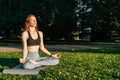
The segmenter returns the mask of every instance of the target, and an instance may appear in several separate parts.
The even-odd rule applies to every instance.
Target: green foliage
[[[84,28],[88,27],[92,27],[91,40],[97,40],[106,41],[111,40],[111,35],[112,37],[113,32],[116,32],[113,34],[118,34],[120,33],[116,31],[120,29],[120,17],[119,19],[120,13],[119,14],[120,10],[120,0],[34,0],[17,0],[19,1],[13,0],[0,0],[0,36],[4,36],[7,38],[18,38],[18,36],[21,36],[22,29],[24,25],[25,19],[28,14],[35,14],[38,20],[39,26],[39,30],[43,31],[46,38],[48,38],[56,40],[63,38],[66,40],[71,40],[73,39],[73,35],[72,32],[76,30],[79,31],[80,29],[83,33],[83,37],[85,33],[86,36],[86,33],[84,31]],[[79,26],[77,26],[77,22],[80,22]]]
[[[114,33],[110,33],[113,31],[118,32],[116,31],[120,28],[119,21],[120,23],[120,19],[116,16],[119,16],[120,14],[118,14],[119,12],[119,5],[117,4],[120,4],[120,1],[114,0],[100,0],[95,2],[95,0],[90,1],[92,2],[92,6],[93,10],[92,9],[91,13],[93,16],[91,17],[93,21],[91,25],[92,29],[93,27],[92,40],[102,40],[106,41],[104,40],[108,41],[112,40],[111,37],[111,35]]]
[[[21,36],[21,29],[23,28],[26,16],[29,14],[35,14],[38,20],[39,26],[39,30],[43,31],[45,34],[45,36],[48,36],[53,39],[59,37],[64,36],[63,34],[67,34],[65,36],[68,36],[70,32],[71,33],[74,26],[71,25],[74,20],[73,21],[74,7],[74,0],[66,0],[60,1],[62,0],[57,1],[53,0],[34,0],[17,0],[19,1],[13,0],[1,0],[0,3],[0,22],[1,20],[0,27],[0,34],[4,36],[6,36],[6,38],[13,38],[19,36],[17,35]],[[71,24],[69,24],[70,22]],[[56,36],[55,34],[56,32]],[[54,38],[53,37],[54,35]]]
[[[2,53],[1,51],[0,60],[0,79],[3,80],[7,79],[8,80],[41,80],[39,79],[46,80],[119,80],[120,78],[120,64],[119,66],[120,60],[120,49],[118,48],[113,48],[109,49],[101,49],[91,50],[73,51],[60,51],[61,55],[62,53],[62,58],[60,59],[60,63],[58,65],[54,66],[49,66],[45,68],[45,70],[40,71],[38,75],[17,75],[3,74],[1,73],[3,69],[8,68],[14,67],[14,66],[18,64],[18,59],[21,55],[21,53],[13,53],[7,52],[9,53]],[[42,56],[46,56],[41,53],[40,54]],[[55,53],[59,51],[56,51],[52,53]]]

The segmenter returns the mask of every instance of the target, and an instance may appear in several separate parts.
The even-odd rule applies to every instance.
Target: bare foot
[[[38,66],[39,67],[41,67],[41,65],[37,62],[34,60],[29,59],[31,60],[28,61]]]

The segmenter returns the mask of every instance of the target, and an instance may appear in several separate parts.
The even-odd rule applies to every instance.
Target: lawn
[[[46,69],[40,71],[38,75],[17,75],[3,74],[1,73],[3,69],[7,68],[11,68],[20,63],[18,61],[20,56],[22,55],[21,52],[11,53],[13,52],[7,52],[5,53],[1,52],[0,55],[0,80],[119,80],[120,78],[120,49],[118,48],[105,48],[103,49],[88,50],[74,51],[52,51],[53,53],[60,52],[62,54],[62,58],[60,59],[60,63],[58,65],[54,66],[49,66],[45,68]],[[42,56],[46,56],[45,55],[40,52],[41,57]]]

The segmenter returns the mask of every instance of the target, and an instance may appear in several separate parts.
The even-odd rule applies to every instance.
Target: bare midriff
[[[39,46],[38,45],[36,46],[28,46],[28,52],[37,52],[39,50]]]

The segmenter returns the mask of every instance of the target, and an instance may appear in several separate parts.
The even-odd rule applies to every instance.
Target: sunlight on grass
[[[18,59],[21,55],[21,53],[0,53],[0,78],[4,80],[4,79],[11,80],[36,80],[40,79],[49,80],[119,80],[120,78],[120,53],[119,55],[120,50],[118,48],[114,50],[113,51],[114,53],[112,54],[112,51],[109,49],[96,50],[95,51],[93,50],[75,51],[58,51],[62,54],[62,58],[60,59],[60,63],[58,65],[54,66],[50,66],[46,67],[46,69],[40,71],[38,75],[33,75],[35,76],[29,75],[13,75],[3,74],[1,73],[4,68],[9,68],[13,67],[17,64],[19,63],[18,60]],[[41,56],[45,56],[41,53],[40,54]],[[52,52],[54,53],[59,52],[57,51]],[[110,54],[109,55],[109,51],[111,52]]]

